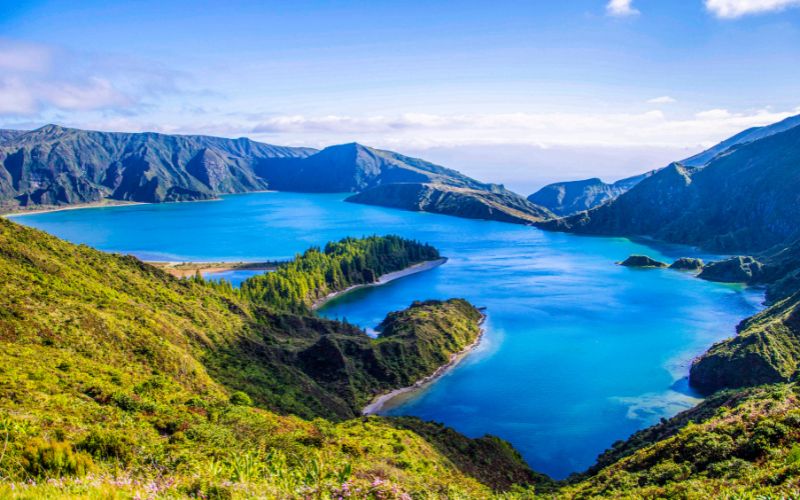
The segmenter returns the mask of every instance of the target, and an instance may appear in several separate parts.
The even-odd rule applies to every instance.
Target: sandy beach
[[[411,275],[429,270],[439,266],[447,262],[447,258],[441,258],[436,260],[421,262],[408,267],[402,270],[381,275],[377,281],[373,283],[354,285],[338,292],[333,292],[315,301],[312,306],[315,311],[329,301],[335,298],[358,289],[383,285],[392,281]]]
[[[199,271],[201,274],[223,272],[237,270],[261,270],[265,271],[274,270],[279,263],[277,262],[161,262],[149,261],[147,263],[163,270],[178,278],[182,278],[194,276]]]
[[[0,217],[15,217],[45,213],[93,208],[114,207],[133,205],[168,204],[173,203],[194,203],[216,201],[221,201],[221,198],[217,198],[192,200],[156,202],[155,203],[147,202],[140,202],[120,200],[106,199],[100,201],[88,203],[81,203],[65,206],[43,206],[32,209],[22,208],[17,208],[10,211],[0,213]],[[275,192],[267,190],[265,191],[255,191],[244,193],[227,193],[230,194],[244,194],[270,192]]]
[[[10,211],[3,212],[0,216],[5,217],[16,217],[54,212],[92,208],[111,207],[133,205],[144,205],[150,203],[115,200],[105,200],[96,202],[77,204],[65,206],[52,206],[38,207],[34,209],[27,209],[23,208]]]
[[[480,322],[481,328],[477,338],[473,343],[465,347],[462,351],[452,354],[449,361],[445,364],[441,366],[432,374],[419,380],[410,386],[397,389],[385,394],[377,396],[366,406],[362,410],[363,415],[377,414],[391,401],[401,396],[418,391],[435,381],[442,376],[448,371],[456,366],[474,349],[479,345],[486,331],[482,326],[487,316],[484,313]]]

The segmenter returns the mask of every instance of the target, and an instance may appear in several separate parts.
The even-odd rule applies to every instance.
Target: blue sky
[[[611,179],[645,170],[685,156],[749,126],[769,123],[800,112],[800,0],[619,0],[452,2],[299,1],[295,2],[122,2],[0,1],[0,127],[32,128],[47,122],[106,130],[202,133],[234,137],[246,136],[272,143],[316,146],[355,141],[435,160],[485,180],[504,182],[524,193],[552,180],[597,176]]]

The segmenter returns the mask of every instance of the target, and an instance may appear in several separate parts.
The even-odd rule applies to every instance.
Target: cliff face
[[[552,213],[529,202],[520,196],[501,188],[496,188],[490,191],[456,187],[440,184],[416,183],[399,183],[378,186],[349,197],[346,201],[416,211],[422,211],[475,219],[493,220],[521,224],[530,224],[553,217]]]
[[[701,168],[692,168],[677,164],[670,165],[611,202],[583,213],[539,225],[546,229],[563,230],[587,234],[648,236],[667,241],[695,245],[719,252],[749,252],[764,251],[774,246],[796,240],[800,235],[800,183],[800,126],[730,150]]]

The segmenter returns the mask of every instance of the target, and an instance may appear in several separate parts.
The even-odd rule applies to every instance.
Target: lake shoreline
[[[121,200],[117,200],[108,198],[94,202],[70,204],[66,206],[56,205],[48,205],[38,206],[32,209],[23,208],[7,209],[6,210],[0,209],[0,217],[15,217],[64,211],[96,208],[119,207],[133,205],[157,205],[187,203],[195,203],[217,201],[223,201],[223,196],[236,195],[241,195],[265,193],[276,193],[280,191],[268,190],[262,190],[250,191],[239,193],[221,193],[213,198],[192,200],[184,200],[153,202],[142,202]]]
[[[257,271],[271,271],[276,269],[280,262],[249,262],[245,261],[237,262],[175,262],[153,261],[145,261],[146,263],[158,268],[178,278],[184,278],[194,276],[198,271],[202,274],[209,273],[217,273],[231,271],[240,271],[244,270]]]
[[[485,334],[486,330],[483,326],[487,317],[484,311],[480,308],[482,316],[479,322],[480,329],[475,341],[467,346],[459,352],[451,354],[449,361],[435,370],[432,374],[425,377],[417,381],[412,385],[393,390],[387,393],[375,396],[370,403],[365,406],[361,411],[362,415],[373,415],[377,414],[393,400],[402,395],[418,391],[435,382],[455,367],[470,353],[479,345]]]
[[[443,257],[435,260],[419,262],[401,270],[388,273],[380,276],[376,282],[364,284],[353,285],[343,290],[331,293],[313,302],[312,306],[312,310],[317,310],[332,300],[355,290],[383,285],[401,278],[433,269],[447,262],[448,259]]]
[[[64,206],[43,206],[32,209],[15,209],[0,213],[0,217],[20,217],[24,216],[58,212],[72,210],[76,210],[96,208],[116,207],[153,204],[146,202],[138,202],[119,200],[104,200],[95,202],[75,204]]]

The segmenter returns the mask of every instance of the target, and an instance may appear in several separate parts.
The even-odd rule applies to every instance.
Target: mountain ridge
[[[448,190],[461,189],[481,193],[477,203],[489,208],[475,211],[476,196],[451,199],[445,214],[473,218],[480,213],[482,218],[527,223],[531,221],[505,215],[520,208],[550,217],[550,213],[533,205],[500,185],[477,181],[457,171],[421,159],[370,147],[355,142],[318,149],[276,146],[244,138],[230,139],[201,135],[174,135],[149,132],[135,133],[87,131],[50,124],[31,131],[0,130],[0,208],[9,211],[39,207],[54,207],[101,202],[105,200],[151,203],[215,199],[218,195],[268,190],[320,193],[359,193],[395,184],[412,184],[446,186]],[[371,204],[381,204],[381,199],[370,199]],[[410,198],[401,204],[413,204],[414,200]],[[496,207],[507,201],[510,207]]]
[[[539,227],[585,234],[624,236],[645,236],[674,243],[688,244],[723,253],[768,251],[772,246],[788,244],[800,238],[800,204],[797,193],[800,188],[800,171],[796,166],[800,160],[800,126],[782,132],[730,148],[703,167],[691,167],[675,163],[644,180],[614,200],[585,212],[556,220],[540,223]]]
[[[630,177],[611,183],[606,183],[597,178],[553,183],[528,196],[528,200],[549,209],[558,216],[568,216],[584,210],[588,210],[607,202],[623,194],[661,169],[657,169],[642,174]],[[770,125],[749,128],[697,154],[677,162],[688,167],[703,167],[716,157],[739,145],[750,143],[800,126],[800,114]]]

